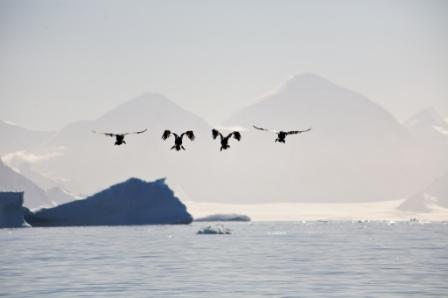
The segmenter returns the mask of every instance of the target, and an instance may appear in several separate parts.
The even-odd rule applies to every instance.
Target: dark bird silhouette
[[[183,133],[179,136],[179,135],[168,130],[165,130],[162,136],[163,141],[164,140],[168,139],[171,135],[174,135],[175,139],[175,143],[171,148],[172,151],[174,149],[178,151],[182,149],[182,150],[186,150],[185,149],[182,144],[182,141],[185,134],[191,141],[194,141],[195,137],[194,133],[190,130]]]
[[[241,133],[237,131],[234,131],[224,137],[222,133],[215,129],[212,129],[212,133],[213,139],[216,139],[219,135],[220,137],[221,146],[220,151],[230,148],[230,146],[228,143],[232,136],[238,141],[242,140],[241,139]]]
[[[147,131],[147,129],[143,129],[145,130],[135,132],[119,133],[106,133],[94,131],[91,132],[98,134],[102,134],[106,136],[113,137],[115,137],[115,141],[114,145],[119,145],[126,144],[125,140],[124,140],[126,135],[133,134],[139,134],[143,133]]]
[[[277,139],[276,137],[275,142],[285,143],[286,141],[286,136],[294,134],[299,134],[305,132],[307,132],[311,130],[311,128],[305,130],[287,131],[280,131],[271,129],[267,129],[255,126],[254,124],[253,127],[258,130],[267,131],[273,132],[277,134]]]

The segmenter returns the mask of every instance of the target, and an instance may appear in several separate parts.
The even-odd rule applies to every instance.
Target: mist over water
[[[446,297],[448,293],[448,235],[447,224],[442,222],[437,223],[387,222],[311,221],[307,222],[283,222],[225,223],[232,231],[232,235],[196,235],[197,231],[207,223],[177,226],[143,226],[117,227],[4,229],[0,231],[0,269],[0,293],[8,297],[165,297],[336,297],[359,296],[386,297]]]

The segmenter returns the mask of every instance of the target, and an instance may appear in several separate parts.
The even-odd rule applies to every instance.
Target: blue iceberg
[[[23,192],[0,192],[0,228],[10,228],[21,227],[26,226],[24,219],[23,198]]]
[[[165,182],[165,179],[160,179],[153,182],[147,182],[136,178],[132,178],[124,182],[114,185],[107,189],[85,199],[71,202],[48,209],[42,209],[35,212],[28,211],[25,215],[25,219],[30,225],[39,227],[58,226],[86,226],[109,225],[135,225],[158,224],[188,224],[192,222],[193,218],[187,211],[186,207],[175,195]]]

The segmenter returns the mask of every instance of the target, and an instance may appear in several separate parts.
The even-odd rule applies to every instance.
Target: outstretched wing
[[[299,134],[305,132],[307,132],[311,130],[311,128],[305,130],[291,131],[285,133],[288,135],[295,134]]]
[[[165,130],[162,136],[162,139],[165,140],[169,138],[171,134],[171,131],[169,130]]]
[[[253,126],[254,128],[258,130],[264,131],[268,131],[276,133],[278,133],[278,132],[277,130],[269,129],[258,127],[254,125]]]
[[[96,134],[102,134],[106,136],[113,137],[117,136],[118,135],[120,134],[109,133],[99,132],[93,130],[92,132]]]
[[[141,131],[131,132],[124,133],[123,135],[134,134],[139,134],[143,133],[147,131],[147,129],[145,129]]]
[[[269,130],[264,128],[258,127],[254,125],[253,126],[254,128],[258,130],[266,131],[270,131]]]
[[[194,132],[190,130],[188,131],[187,131],[181,134],[180,138],[182,139],[185,134],[191,141],[194,141],[195,137]]]
[[[232,136],[232,134],[234,138],[238,141],[242,140],[241,139],[241,133],[237,131],[232,132],[229,136]]]
[[[222,140],[223,136],[218,130],[214,129],[212,129],[212,133],[213,139],[215,139],[219,136],[220,136]]]

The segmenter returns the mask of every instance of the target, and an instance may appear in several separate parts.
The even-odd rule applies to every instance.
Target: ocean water
[[[232,230],[232,235],[197,235],[196,231],[208,224],[203,223],[181,226],[84,227],[4,229],[0,230],[0,297],[249,297],[448,297],[448,224],[443,223],[375,222],[364,223],[352,222],[314,222],[277,222],[223,223]]]

